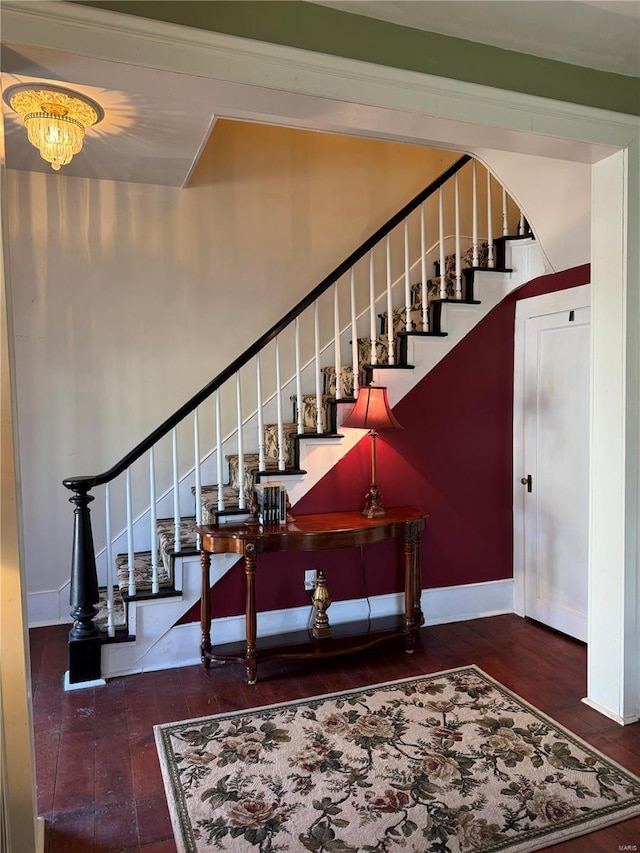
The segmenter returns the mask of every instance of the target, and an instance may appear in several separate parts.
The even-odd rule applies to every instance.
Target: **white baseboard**
[[[423,590],[421,600],[426,626],[479,618],[513,612],[513,579],[433,589]],[[111,671],[109,677],[196,664],[200,663],[200,651],[201,633],[200,624],[196,622],[175,626],[153,645],[145,656],[136,661],[135,668],[121,671]],[[372,618],[401,614],[404,609],[404,593],[393,593],[364,599],[340,601],[332,603],[329,613],[331,624],[338,624],[367,615],[369,606]],[[313,609],[309,606],[258,613],[258,638],[306,629]],[[245,616],[240,615],[217,619],[212,622],[211,631],[217,645],[244,640],[245,634]]]
[[[69,582],[66,582],[60,589],[27,593],[28,622],[29,628],[43,627],[51,625],[73,623],[70,614],[71,606],[69,602]]]
[[[603,715],[623,726],[638,722],[640,718],[637,714],[624,716],[618,714],[592,700],[585,696],[581,701],[588,706]]]
[[[426,626],[467,620],[514,612],[514,596],[513,579],[493,581],[423,590],[421,599]]]
[[[98,687],[106,686],[106,680],[102,678],[81,682],[71,683],[70,680],[69,671],[66,671],[64,675],[64,690],[65,692]]]

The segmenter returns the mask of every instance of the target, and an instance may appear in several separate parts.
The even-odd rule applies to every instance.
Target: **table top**
[[[282,550],[318,550],[370,543],[390,538],[405,537],[407,524],[416,523],[421,531],[428,513],[422,506],[407,506],[387,508],[385,517],[372,519],[363,517],[360,510],[340,512],[299,515],[286,523],[264,526],[251,522],[204,525],[196,528],[202,539],[203,548],[207,551],[242,550],[247,542],[254,542],[259,551]]]

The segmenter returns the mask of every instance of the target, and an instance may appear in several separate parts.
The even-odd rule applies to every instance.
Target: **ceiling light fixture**
[[[93,100],[72,90],[45,84],[22,84],[8,88],[3,97],[9,106],[23,118],[29,140],[40,152],[41,157],[57,171],[60,167],[69,163],[74,155],[78,154],[82,149],[86,128],[97,124],[105,116],[102,108]]]

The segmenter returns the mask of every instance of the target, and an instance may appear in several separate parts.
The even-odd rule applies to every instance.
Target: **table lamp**
[[[389,406],[386,387],[372,384],[360,387],[354,408],[343,424],[344,427],[368,429],[371,440],[371,486],[365,497],[365,504],[362,515],[368,518],[377,518],[386,516],[386,512],[382,505],[382,496],[378,489],[376,467],[376,442],[379,429],[402,428],[400,424],[393,414]]]

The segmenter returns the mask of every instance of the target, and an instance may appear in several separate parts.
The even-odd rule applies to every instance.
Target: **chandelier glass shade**
[[[5,100],[15,112],[23,117],[29,142],[38,149],[42,158],[51,164],[52,168],[57,171],[82,150],[86,128],[99,122],[104,115],[102,110],[98,104],[85,96],[62,87],[17,85],[7,90],[5,94]]]

